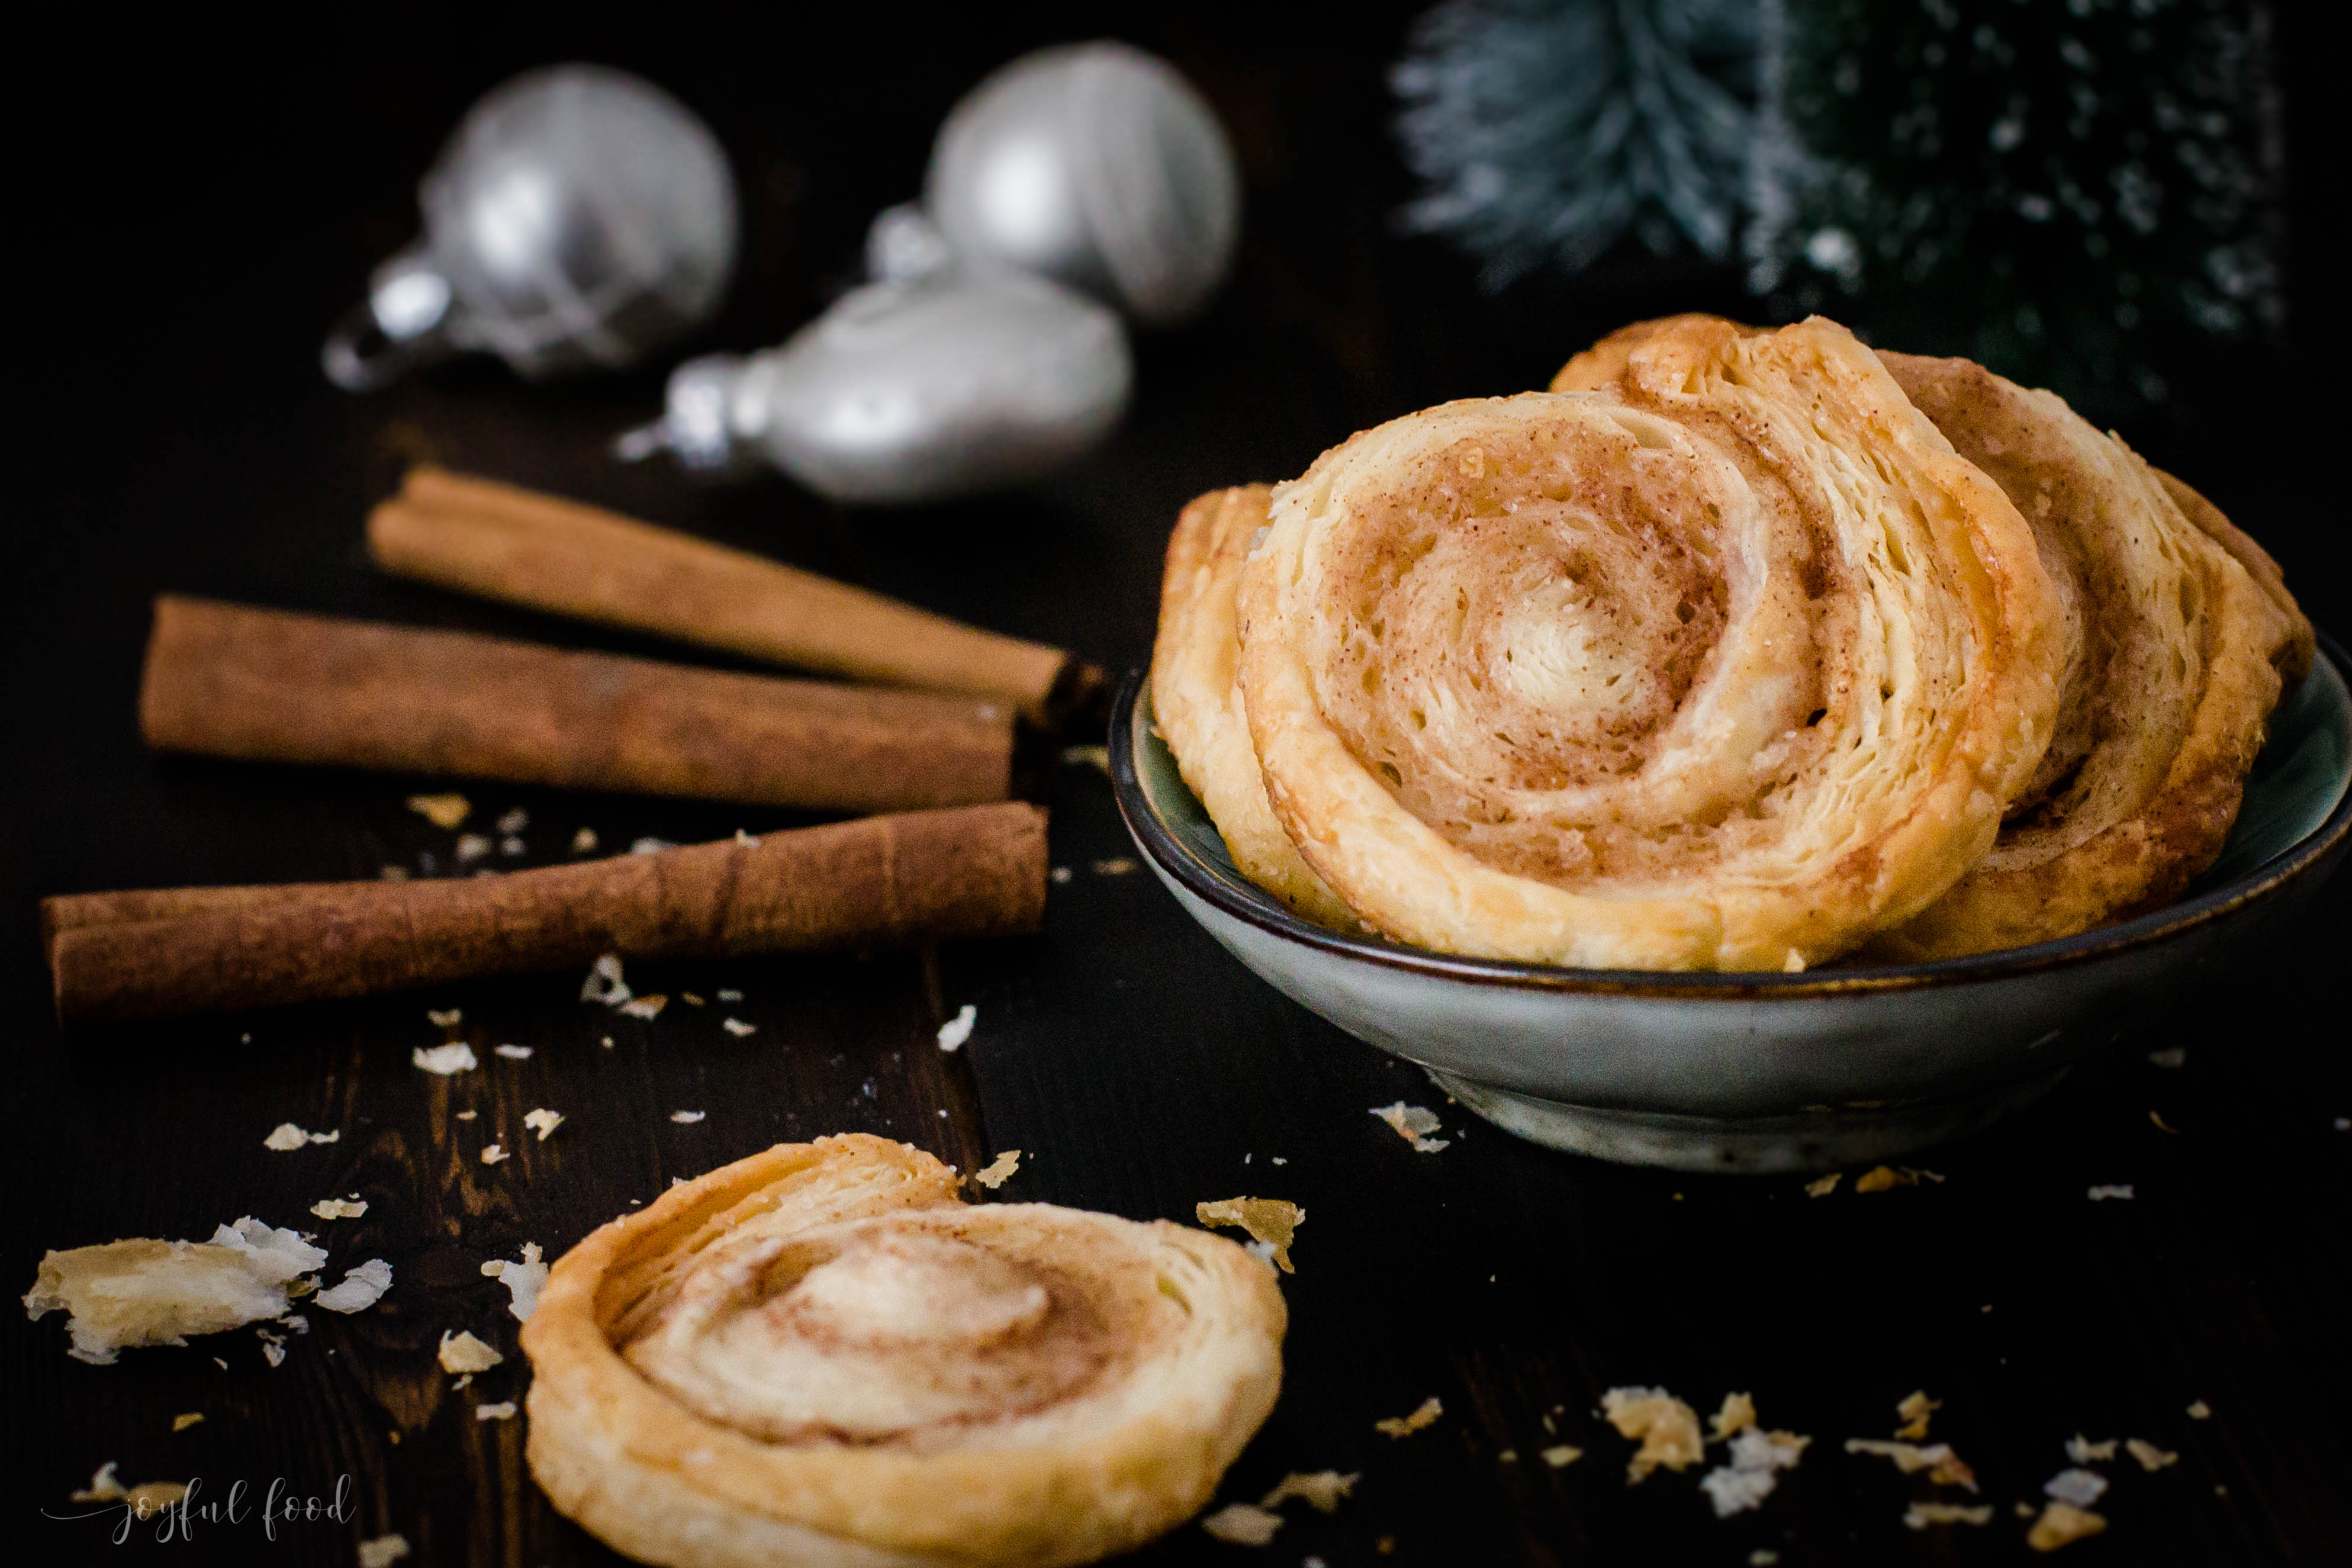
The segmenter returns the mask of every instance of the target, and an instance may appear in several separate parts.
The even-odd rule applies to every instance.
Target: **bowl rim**
[[[1149,669],[1131,667],[1112,704],[1108,752],[1115,804],[1130,834],[1161,873],[1209,905],[1270,936],[1341,957],[1462,984],[1555,992],[1696,1000],[1798,1000],[1982,983],[2091,963],[2176,937],[2275,894],[2322,865],[2352,838],[2352,789],[2347,789],[2327,817],[2305,836],[2237,880],[2141,916],[2058,939],[1996,952],[1912,965],[1830,968],[1789,974],[1751,971],[1663,971],[1587,969],[1452,955],[1330,930],[1289,913],[1267,894],[1244,895],[1202,862],[1150,806],[1136,762],[1134,712],[1148,689]],[[2325,631],[2316,632],[2317,653],[2352,687],[2352,656]]]

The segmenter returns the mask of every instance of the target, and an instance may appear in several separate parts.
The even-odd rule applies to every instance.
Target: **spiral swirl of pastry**
[[[1357,435],[1275,493],[1269,531],[1242,570],[1240,685],[1270,805],[1308,865],[1366,921],[1396,937],[1444,951],[1589,967],[1797,968],[1841,953],[1932,903],[1990,845],[2007,803],[2031,779],[2052,733],[2061,651],[2055,595],[2017,510],[1915,410],[1865,347],[1824,320],[1748,337],[1727,323],[1687,319],[1631,346],[1612,390],[1447,403]]]
[[[908,1146],[856,1134],[774,1148],[674,1189],[652,1207],[602,1228],[557,1264],[522,1336],[534,1364],[528,1458],[557,1508],[631,1557],[675,1565],[1077,1563],[1132,1548],[1194,1513],[1275,1403],[1285,1311],[1268,1268],[1234,1244],[1199,1230],[1036,1205],[962,1205],[949,1168]]]
[[[2067,656],[2053,739],[1991,851],[1936,904],[1874,946],[1874,956],[1915,959],[1958,956],[2063,936],[2169,902],[2220,853],[2285,673],[2307,668],[2311,632],[2268,559],[2195,493],[2153,470],[2118,439],[2098,432],[2053,393],[2021,388],[1969,361],[1881,354],[1910,401],[2008,495],[2034,529],[2042,559],[2065,607]],[[2231,538],[2271,579],[2258,581],[2231,547]],[[2178,496],[2207,514],[2192,522]]]
[[[1267,524],[1271,487],[1254,484],[1203,495],[1183,508],[1168,546],[1159,627],[1152,661],[1152,715],[1179,765],[1180,772],[1216,824],[1238,870],[1307,918],[1348,929],[1358,925],[1351,910],[1307,866],[1268,803],[1235,675],[1238,658],[1236,593],[1241,570],[1252,541]]]

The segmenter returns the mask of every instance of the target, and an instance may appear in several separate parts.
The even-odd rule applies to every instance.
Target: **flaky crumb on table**
[[[443,1331],[437,1349],[437,1359],[444,1371],[453,1375],[470,1374],[486,1371],[501,1364],[505,1358],[502,1354],[467,1331]]]
[[[1621,1387],[1605,1391],[1602,1403],[1603,1416],[1622,1436],[1641,1445],[1628,1463],[1628,1483],[1636,1485],[1660,1466],[1680,1472],[1704,1457],[1704,1444],[1696,1416],[1690,1406],[1661,1388]]]
[[[1958,1485],[1974,1492],[1978,1487],[1973,1470],[1958,1458],[1948,1443],[1919,1446],[1906,1442],[1867,1438],[1849,1438],[1844,1445],[1847,1453],[1877,1455],[1891,1459],[1905,1475],[1926,1470],[1936,1484]]]
[[[1270,1259],[1282,1272],[1296,1273],[1288,1249],[1306,1216],[1304,1209],[1287,1201],[1248,1197],[1242,1197],[1196,1204],[1196,1223],[1207,1228],[1232,1228],[1243,1229],[1258,1244],[1271,1249]]]
[[[2034,1551],[2047,1552],[2104,1531],[2107,1526],[2104,1516],[2054,1499],[2042,1511],[2027,1533],[2026,1543]]]
[[[1303,1500],[1323,1514],[1335,1514],[1340,1501],[1349,1495],[1361,1472],[1343,1473],[1328,1469],[1312,1473],[1290,1472],[1261,1500],[1259,1506],[1269,1511],[1294,1498]]]
[[[1402,1416],[1381,1418],[1373,1423],[1377,1431],[1393,1439],[1400,1439],[1431,1426],[1443,1416],[1443,1405],[1437,1396],[1430,1396],[1410,1413]]]
[[[1215,1539],[1229,1544],[1250,1546],[1269,1545],[1284,1522],[1282,1516],[1261,1507],[1244,1502],[1234,1502],[1202,1517],[1200,1522],[1202,1530]]]

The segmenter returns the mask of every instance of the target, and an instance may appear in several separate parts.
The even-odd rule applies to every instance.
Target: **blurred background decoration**
[[[1100,443],[1128,407],[1132,361],[1115,306],[1146,326],[1171,326],[1197,313],[1225,277],[1239,234],[1241,189],[1233,152],[1213,112],[1168,62],[1121,43],[1101,41],[1034,51],[993,72],[959,101],[938,131],[920,202],[885,209],[869,231],[865,255],[873,281],[845,296],[781,347],[744,360],[713,355],[687,363],[670,378],[662,419],[623,435],[616,450],[630,460],[667,449],[688,469],[740,476],[761,457],[832,499],[865,503],[929,502],[1015,485],[1046,476]]]
[[[1406,106],[1397,123],[1406,162],[1429,188],[1402,214],[1408,229],[1449,235],[1482,258],[1481,282],[1498,288],[1549,261],[1573,274],[1591,265],[1629,231],[1658,256],[1685,245],[1712,259],[1730,256],[1737,241],[1754,128],[1760,9],[1757,0],[1447,0],[1414,26],[1409,52],[1391,72],[1391,84]]]
[[[2267,10],[2249,0],[1452,0],[1423,17],[1393,76],[1404,155],[1427,187],[1402,213],[1407,225],[1445,234],[1481,258],[1483,283],[1498,288],[1546,262],[1575,274],[1631,230],[1653,253],[1745,254],[1752,317],[1779,322],[1817,311],[1846,321],[1885,347],[1972,357],[2025,383],[2053,387],[2095,419],[2128,418],[2163,405],[2215,347],[2258,339],[2283,325],[2283,147]]]
[[[492,351],[526,379],[631,365],[705,325],[719,308],[735,266],[738,196],[725,153],[704,121],[657,87],[629,72],[590,65],[563,65],[529,71],[497,87],[467,112],[420,184],[425,236],[374,269],[366,298],[331,332],[321,358],[328,377],[349,391],[375,390],[415,367],[461,350]]]

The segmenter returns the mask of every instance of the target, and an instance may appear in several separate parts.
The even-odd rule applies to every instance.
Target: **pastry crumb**
[[[1553,1469],[1562,1469],[1575,1462],[1582,1457],[1583,1449],[1573,1446],[1562,1444],[1545,1448],[1540,1452],[1540,1457],[1546,1465]]]
[[[666,994],[648,994],[635,997],[617,1004],[617,1009],[622,1015],[650,1021],[657,1017],[667,1005],[667,998]]]
[[[455,846],[455,857],[459,864],[467,864],[488,857],[493,850],[493,841],[488,836],[477,833],[461,834]]]
[[[411,1055],[414,1066],[445,1077],[478,1068],[478,1060],[467,1042],[457,1041],[432,1048],[415,1047]]]
[[[1200,1521],[1203,1531],[1213,1538],[1229,1544],[1261,1547],[1270,1544],[1284,1521],[1281,1515],[1245,1502],[1235,1502],[1205,1516]]]
[[[1451,1140],[1435,1138],[1427,1135],[1441,1130],[1441,1123],[1436,1114],[1423,1107],[1409,1105],[1400,1101],[1389,1106],[1372,1109],[1370,1113],[1386,1123],[1418,1152],[1433,1154],[1448,1147]]]
[[[597,957],[581,990],[580,998],[583,1004],[599,1004],[618,1009],[632,999],[633,992],[625,980],[622,961],[616,955],[609,953]]]
[[[343,1281],[332,1288],[320,1291],[313,1299],[316,1304],[324,1309],[348,1314],[356,1312],[372,1306],[388,1291],[394,1279],[388,1260],[380,1258],[369,1260],[346,1272]]]
[[[501,1144],[494,1142],[485,1146],[479,1155],[480,1162],[486,1166],[493,1166],[511,1157],[503,1148]]]
[[[1093,871],[1099,875],[1111,876],[1129,874],[1139,869],[1139,862],[1132,857],[1118,856],[1095,860],[1093,863]]]
[[[1350,1495],[1353,1487],[1360,1478],[1360,1472],[1344,1473],[1328,1469],[1310,1473],[1290,1472],[1260,1500],[1260,1507],[1268,1510],[1277,1509],[1284,1501],[1295,1498],[1306,1500],[1318,1511],[1328,1515],[1337,1512],[1339,1502]]]
[[[456,793],[412,794],[406,800],[407,809],[446,831],[453,831],[465,821],[471,810],[470,803],[465,796]]]
[[[454,1113],[454,1119],[460,1122],[470,1122],[476,1120],[479,1113],[475,1110],[469,1109]]]
[[[2210,1418],[2212,1413],[2209,1405],[2201,1399],[2197,1399],[2186,1407],[2186,1414],[2192,1419],[2203,1420]]]
[[[974,1173],[970,1179],[973,1183],[992,1190],[999,1188],[1018,1172],[1022,1153],[1018,1148],[1001,1152],[989,1166]]]
[[[1628,1484],[1638,1484],[1661,1465],[1677,1472],[1702,1459],[1704,1447],[1696,1416],[1690,1406],[1661,1388],[1627,1386],[1610,1389],[1603,1394],[1602,1413],[1622,1437],[1642,1444],[1628,1464]]]
[[[722,1027],[730,1035],[740,1038],[755,1033],[757,1026],[730,1016],[722,1020]]]
[[[1072,881],[1074,876],[1074,869],[1066,865],[1058,865],[1051,868],[1050,880],[1055,884],[1066,884]]]
[[[1746,1393],[1727,1393],[1719,1409],[1710,1418],[1711,1440],[1722,1440],[1739,1431],[1756,1426],[1756,1415],[1752,1396]]]
[[[530,818],[528,811],[523,807],[512,808],[498,819],[495,824],[496,831],[502,835],[512,835],[520,833],[528,829]]]
[[[475,1413],[478,1421],[509,1420],[517,1414],[517,1406],[510,1400],[491,1404],[480,1404],[477,1406]]]
[[[2158,1111],[2150,1108],[2148,1114],[2150,1122],[2158,1130],[2169,1134],[2178,1134],[2179,1130],[2167,1123]]]
[[[1737,1512],[1759,1508],[1777,1486],[1777,1471],[1796,1466],[1811,1439],[1808,1437],[1781,1430],[1767,1431],[1751,1425],[1738,1431],[1730,1440],[1728,1462],[1707,1472],[1700,1480],[1701,1489],[1707,1492],[1717,1518],[1727,1518]]]
[[[205,1421],[206,1417],[203,1412],[192,1412],[177,1415],[173,1418],[172,1427],[173,1432],[176,1433]]]
[[[309,1290],[328,1255],[292,1229],[278,1229],[249,1216],[218,1228],[206,1243],[137,1239],[46,1253],[23,1302],[31,1320],[60,1309],[67,1312],[71,1356],[92,1364],[112,1364],[122,1349],[184,1342],[188,1335],[221,1332],[286,1313],[291,1295]]]
[[[463,1015],[462,1009],[427,1009],[428,1021],[439,1028],[456,1028],[462,1022]]]
[[[1936,1484],[1959,1485],[1973,1492],[1979,1488],[1972,1469],[1958,1458],[1948,1443],[1938,1443],[1923,1447],[1905,1442],[1866,1438],[1849,1438],[1844,1445],[1845,1452],[1875,1455],[1890,1458],[1903,1474],[1911,1474],[1926,1469]]]
[[[1296,1273],[1288,1250],[1297,1229],[1307,1218],[1303,1208],[1285,1200],[1242,1197],[1196,1204],[1196,1223],[1206,1228],[1234,1228],[1245,1231],[1254,1240],[1272,1248],[1271,1260],[1282,1272]]]
[[[520,1321],[528,1321],[535,1311],[538,1298],[548,1279],[551,1270],[543,1260],[543,1249],[535,1242],[526,1241],[521,1244],[520,1261],[494,1259],[484,1261],[478,1269],[483,1276],[499,1280],[510,1292],[510,1313]]]
[[[2046,1495],[2080,1508],[2087,1508],[2095,1503],[2108,1488],[2107,1479],[2095,1472],[2078,1468],[2071,1468],[2053,1476],[2042,1488]]]
[[[495,1053],[500,1057],[511,1060],[528,1060],[534,1054],[534,1048],[519,1044],[500,1043],[494,1048]]]
[[[1808,1197],[1816,1197],[1826,1196],[1834,1191],[1843,1177],[1843,1172],[1833,1171],[1807,1183],[1804,1189]]]
[[[957,1051],[970,1040],[976,1022],[976,1005],[967,1003],[961,1008],[955,1017],[940,1026],[936,1037],[939,1047],[942,1051],[951,1053]]]
[[[677,847],[675,842],[656,836],[648,835],[639,837],[632,842],[629,853],[636,855],[652,854]]]
[[[1942,1406],[1942,1401],[1930,1399],[1923,1390],[1916,1390],[1898,1404],[1895,1411],[1905,1423],[1892,1434],[1897,1439],[1916,1442],[1927,1437],[1932,1413]]]
[[[1924,1531],[1933,1525],[1948,1524],[1967,1524],[1979,1526],[1989,1523],[1992,1515],[1990,1504],[1965,1505],[1931,1501],[1915,1501],[1910,1504],[1904,1517],[1905,1527],[1916,1531]]]
[[[2126,1442],[2126,1448],[2146,1471],[2152,1472],[2175,1465],[2179,1458],[2179,1452],[2162,1449],[2152,1443],[2137,1437],[2130,1437]]]
[[[1093,767],[1108,775],[1110,766],[1108,746],[1097,744],[1094,745],[1076,745],[1066,747],[1062,750],[1061,758],[1065,766],[1083,766]]]
[[[1381,1418],[1374,1423],[1376,1430],[1392,1439],[1400,1439],[1429,1427],[1443,1416],[1442,1400],[1435,1396],[1431,1396],[1405,1416]]]
[[[471,1374],[488,1370],[501,1364],[505,1358],[499,1352],[467,1331],[443,1332],[437,1349],[437,1360],[444,1371],[452,1375]]]
[[[391,1568],[392,1564],[411,1556],[411,1547],[404,1535],[394,1532],[358,1542],[358,1568]]]
[[[2135,1197],[2134,1187],[2131,1183],[2094,1186],[2088,1189],[2088,1200],[2095,1202],[2111,1200],[2132,1200]]]
[[[2053,1500],[2043,1510],[2026,1535],[2027,1543],[2032,1550],[2044,1552],[2057,1550],[2076,1541],[2101,1533],[2107,1526],[2104,1517],[2061,1500]]]
[[[349,1199],[324,1198],[313,1204],[309,1211],[317,1218],[327,1220],[362,1218],[369,1207],[366,1201],[360,1199],[355,1195]]]
[[[2147,1056],[2150,1064],[2161,1069],[2175,1070],[2184,1067],[2187,1054],[2185,1047],[2172,1047],[2150,1052]]]
[[[2116,1440],[2111,1439],[2100,1442],[2092,1442],[2078,1432],[2065,1443],[2065,1448],[2069,1459],[2077,1466],[2109,1461],[2115,1458],[2118,1445]]]
[[[1874,1167],[1857,1179],[1854,1190],[1858,1193],[1876,1193],[1891,1190],[1899,1186],[1915,1186],[1926,1183],[1942,1184],[1947,1177],[1931,1170],[1905,1167],[1894,1167],[1882,1165]]]
[[[669,1119],[673,1124],[698,1124],[706,1119],[707,1113],[699,1110],[677,1110],[670,1113]]]
[[[278,1124],[264,1140],[265,1147],[278,1152],[287,1152],[313,1144],[332,1144],[340,1141],[341,1130],[325,1133],[310,1133],[291,1122]]]
[[[544,1142],[566,1119],[563,1113],[546,1108],[536,1108],[525,1113],[521,1121],[527,1129],[535,1132],[538,1141]]]

